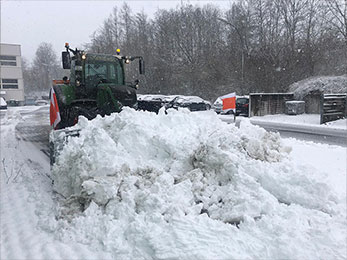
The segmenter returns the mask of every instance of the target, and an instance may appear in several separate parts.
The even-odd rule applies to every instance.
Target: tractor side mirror
[[[62,51],[62,57],[63,69],[70,69],[71,67],[71,62],[70,53],[68,51],[64,51],[63,53]]]
[[[141,74],[145,74],[145,67],[144,60],[140,58],[139,61],[139,73]]]

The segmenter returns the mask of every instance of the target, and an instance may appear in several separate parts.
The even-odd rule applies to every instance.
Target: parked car
[[[3,97],[0,97],[0,109],[7,109],[7,103]]]
[[[24,105],[27,106],[31,106],[35,105],[35,100],[37,99],[30,97],[29,98],[25,98]]]
[[[35,105],[37,106],[41,106],[49,104],[48,103],[48,101],[47,100],[39,99],[35,101]]]
[[[170,108],[174,108],[176,109],[180,107],[187,108],[191,111],[198,111],[211,110],[211,103],[197,96],[176,96],[175,98],[171,100],[168,104],[165,105],[166,109]]]
[[[218,114],[223,114],[223,103],[221,99],[221,98],[218,97],[214,103],[213,102],[212,109]]]
[[[11,99],[7,101],[7,105],[12,107],[13,106],[19,106],[20,102],[19,101],[14,99]]]
[[[235,111],[236,116],[240,115],[247,116],[248,116],[249,112],[249,97],[247,96],[237,96],[236,99],[236,113]],[[234,114],[234,112],[231,110],[230,110],[226,112],[223,111],[223,103],[221,99],[221,98],[218,97],[214,103],[212,107],[215,112],[219,114]]]
[[[139,95],[137,101],[138,110],[142,110],[147,111],[158,113],[160,108],[164,106],[171,100],[167,100],[167,96],[161,95]]]
[[[183,107],[187,108],[191,111],[197,111],[208,110],[212,108],[210,102],[206,101],[201,98],[197,96],[193,96],[171,95],[167,96],[163,95],[139,95],[138,100],[138,110],[143,110],[158,113],[160,108],[164,106],[166,109],[173,108],[178,109],[179,107]]]
[[[249,115],[249,97],[247,96],[241,96],[236,98],[236,116],[240,115],[247,116]]]

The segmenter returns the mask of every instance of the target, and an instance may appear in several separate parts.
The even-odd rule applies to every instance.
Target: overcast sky
[[[83,44],[88,42],[92,33],[102,26],[103,20],[110,15],[114,6],[122,6],[123,2],[127,2],[134,13],[144,11],[149,17],[153,17],[155,12],[159,9],[167,9],[174,8],[184,2],[188,2],[194,5],[202,6],[208,3],[212,3],[224,10],[230,7],[230,0],[208,1],[188,0],[154,1],[147,0],[139,1],[61,1],[31,1],[1,0],[1,42],[6,43],[21,44],[22,56],[31,61],[40,42],[48,42],[53,44],[54,49],[60,58],[60,53],[64,48],[65,42],[69,42],[70,46],[74,47],[82,47]]]

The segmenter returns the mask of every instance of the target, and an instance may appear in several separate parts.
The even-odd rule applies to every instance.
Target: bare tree
[[[41,91],[48,91],[51,86],[52,79],[60,77],[59,65],[58,64],[57,57],[53,49],[52,44],[44,42],[38,46],[33,63],[32,68],[32,75],[35,81],[34,89]]]
[[[337,31],[344,37],[344,40],[347,47],[347,0],[327,0],[325,3],[331,15],[331,19],[327,20],[335,29]]]
[[[346,44],[347,27],[346,22],[346,0],[239,0],[232,4],[230,9],[224,13],[212,5],[198,7],[185,3],[174,9],[158,11],[153,19],[149,19],[144,13],[132,14],[130,7],[124,3],[121,9],[114,8],[111,15],[91,38],[89,49],[94,52],[112,52],[119,46],[124,54],[144,56],[146,61],[146,75],[140,93],[187,94],[200,95],[210,100],[227,92],[235,91],[242,94],[258,91],[272,92],[286,91],[289,84],[310,76],[320,74],[340,74],[347,70],[346,58],[347,52],[340,47]],[[129,68],[131,78],[137,68]]]

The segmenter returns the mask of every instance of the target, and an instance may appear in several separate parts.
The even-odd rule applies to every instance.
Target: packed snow
[[[343,258],[345,254],[346,225],[345,212],[345,196],[339,196],[325,180],[316,177],[324,175],[313,166],[295,163],[290,154],[291,148],[283,144],[280,136],[244,121],[239,128],[221,122],[215,113],[191,113],[185,110],[172,110],[166,115],[163,110],[158,114],[125,109],[122,113],[103,118],[99,117],[92,121],[81,118],[76,128],[81,128],[79,137],[70,138],[52,170],[55,190],[66,198],[60,213],[60,220],[54,230],[62,240],[71,239],[111,253],[120,258],[184,258],[188,259],[245,258]]]
[[[16,128],[20,123],[27,122],[31,125],[39,123],[32,120],[32,114],[43,107],[27,106],[25,107],[11,107],[6,111],[1,111],[1,118],[0,122],[1,138],[0,146],[1,150],[1,171],[0,224],[1,228],[0,245],[0,259],[103,259],[110,258],[109,254],[101,252],[95,252],[84,245],[79,243],[69,242],[57,239],[55,235],[49,227],[51,221],[55,221],[55,214],[57,202],[56,197],[52,191],[52,181],[50,174],[49,159],[31,143],[26,141],[17,133]],[[49,119],[47,106],[47,123]],[[46,219],[50,219],[46,224]]]
[[[239,128],[223,122],[211,110],[204,113],[192,113],[185,109],[162,111],[158,114],[125,108],[121,113],[89,121],[82,117],[73,129],[80,129],[79,136],[69,137],[51,172],[41,165],[43,159],[38,154],[33,157],[32,149],[15,134],[15,125],[25,119],[17,112],[1,121],[1,158],[8,173],[1,175],[1,259],[41,258],[68,259],[92,258],[97,259],[253,259],[346,259],[346,148],[281,138],[277,133],[270,133],[246,120],[242,120]]]

